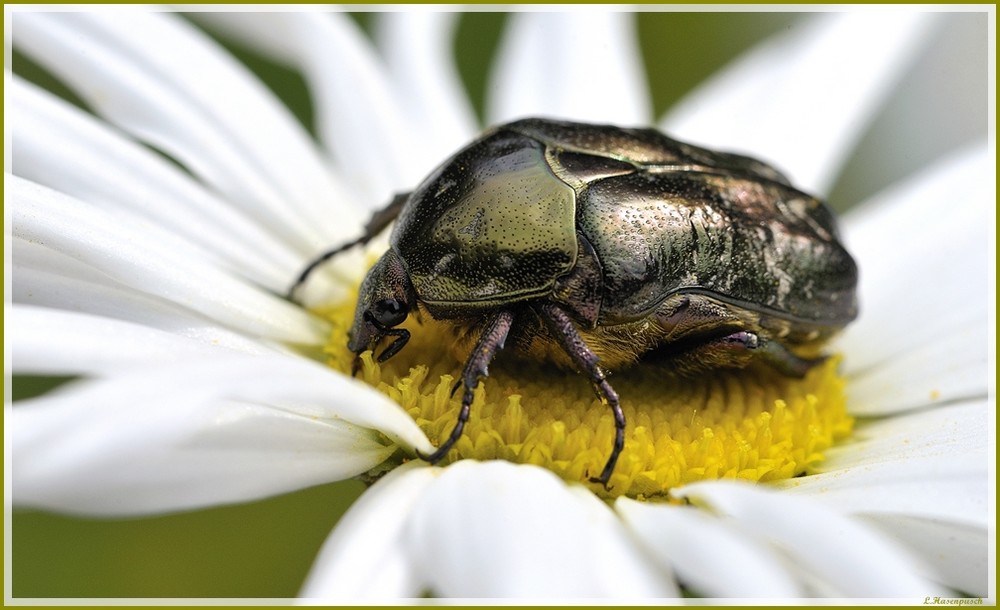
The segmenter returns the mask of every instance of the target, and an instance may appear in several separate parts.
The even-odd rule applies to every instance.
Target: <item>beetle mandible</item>
[[[468,417],[474,390],[497,352],[506,345],[526,355],[576,369],[589,378],[614,415],[616,434],[612,451],[600,475],[589,480],[607,485],[624,444],[625,416],[605,372],[642,360],[656,362],[685,375],[721,368],[740,368],[757,359],[788,375],[801,377],[819,360],[822,343],[857,316],[855,262],[839,241],[834,215],[823,202],[793,187],[783,175],[763,162],[739,155],[712,151],[672,139],[655,130],[575,123],[534,118],[496,126],[443,163],[411,193],[397,196],[388,207],[375,215],[360,238],[316,257],[293,285],[290,295],[319,264],[347,248],[366,243],[394,220],[389,249],[368,272],[362,284],[348,346],[355,355],[355,373],[361,354],[389,336],[393,340],[377,357],[381,363],[401,351],[410,333],[397,327],[418,308],[436,319],[449,321],[478,337],[452,393],[464,385],[460,412],[450,436],[433,454],[419,456],[434,464],[459,440]]]

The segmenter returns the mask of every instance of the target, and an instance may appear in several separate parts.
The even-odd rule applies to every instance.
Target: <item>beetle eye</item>
[[[408,312],[403,303],[395,299],[385,299],[376,302],[373,306],[372,313],[376,322],[384,327],[394,327],[402,323],[406,319]]]

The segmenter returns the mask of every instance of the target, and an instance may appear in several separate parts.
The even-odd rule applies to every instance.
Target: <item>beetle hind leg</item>
[[[486,324],[482,333],[466,362],[461,378],[452,388],[453,395],[461,385],[465,388],[462,397],[462,402],[456,423],[448,437],[433,453],[426,455],[417,452],[418,457],[432,464],[441,460],[461,437],[470,413],[471,404],[474,397],[474,390],[480,380],[488,375],[488,366],[498,350],[502,349],[514,319],[513,313],[506,310],[500,310]]]
[[[699,347],[703,355],[707,353],[736,362],[742,359],[759,358],[784,375],[792,377],[801,378],[814,366],[823,361],[825,357],[809,359],[798,356],[779,341],[764,339],[754,332],[744,331],[738,331],[706,343]]]
[[[690,339],[682,351],[673,354],[670,360],[675,369],[682,374],[696,374],[721,368],[743,368],[755,359],[761,360],[779,372],[787,376],[801,378],[814,366],[822,362],[826,357],[811,359],[798,356],[779,341],[764,338],[754,332],[741,330],[713,338],[699,339],[692,345]]]
[[[758,351],[765,361],[780,372],[790,377],[803,378],[812,367],[825,361],[828,357],[822,356],[815,358],[804,358],[797,355],[778,341],[761,341]]]
[[[824,358],[813,359],[802,357],[791,351],[785,343],[771,337],[770,331],[761,328],[757,321],[742,318],[728,306],[714,299],[699,295],[683,295],[663,304],[655,317],[667,339],[649,351],[647,359],[668,363],[672,370],[681,375],[695,375],[718,369],[744,368],[753,360],[763,361],[784,375],[801,378],[815,365],[822,362]]]

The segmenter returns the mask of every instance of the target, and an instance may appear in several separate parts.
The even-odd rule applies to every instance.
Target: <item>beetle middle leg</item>
[[[606,487],[620,454],[624,447],[625,417],[620,405],[618,395],[606,379],[604,371],[598,364],[598,358],[583,340],[570,317],[554,303],[544,302],[538,306],[539,313],[552,334],[559,342],[576,367],[588,375],[598,396],[604,399],[611,408],[615,422],[615,438],[612,451],[599,477],[590,477],[591,482],[600,483]]]
[[[507,336],[513,324],[514,316],[510,310],[499,310],[484,325],[484,329],[466,362],[461,379],[457,382],[452,391],[453,394],[460,385],[464,385],[461,408],[455,425],[448,438],[439,448],[429,455],[423,455],[418,452],[419,457],[433,464],[444,457],[461,436],[465,425],[469,417],[471,404],[474,397],[474,390],[480,380],[488,375],[488,366],[498,350],[503,348]]]

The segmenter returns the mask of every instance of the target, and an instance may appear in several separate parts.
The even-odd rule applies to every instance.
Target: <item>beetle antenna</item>
[[[323,253],[309,263],[286,293],[287,298],[294,301],[294,294],[298,289],[318,266],[340,253],[356,246],[366,244],[388,226],[399,214],[409,197],[410,193],[396,194],[386,207],[375,212],[365,227],[364,233],[359,238]]]
[[[364,234],[363,236],[355,240],[326,252],[311,261],[300,274],[296,280],[289,289],[286,295],[289,300],[294,300],[294,294],[298,289],[318,266],[340,253],[353,247],[365,243],[370,237]]]

